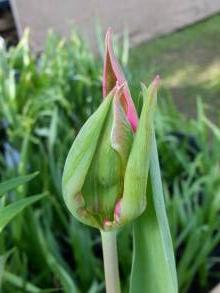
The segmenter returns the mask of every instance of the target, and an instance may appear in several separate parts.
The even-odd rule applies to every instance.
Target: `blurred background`
[[[220,292],[220,162],[220,0],[197,0],[193,1],[163,0],[92,1],[50,0],[40,1],[28,0],[0,0],[0,176],[2,184],[13,177],[16,182],[13,186],[0,192],[0,221],[0,284],[2,292],[104,292],[102,256],[99,233],[78,223],[70,216],[63,203],[61,189],[61,176],[66,155],[79,129],[100,103],[105,29],[112,26],[114,34],[114,48],[126,75],[136,107],[140,111],[142,103],[140,92],[140,81],[148,84],[158,73],[162,80],[158,100],[159,104],[155,123],[167,210],[176,257],[180,293]],[[123,292],[128,292],[132,245],[130,226],[119,232],[120,271]],[[6,217],[6,208],[22,201],[29,206],[16,213],[16,218]],[[36,194],[45,196],[32,205],[26,201]],[[26,176],[38,171],[37,175]]]

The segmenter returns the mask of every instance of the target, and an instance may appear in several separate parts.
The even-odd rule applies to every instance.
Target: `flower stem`
[[[104,266],[105,276],[106,288],[106,292],[109,293],[121,293],[120,284],[119,272],[118,263],[117,244],[116,237],[116,233],[115,231],[107,232],[101,231],[102,245],[103,252]]]

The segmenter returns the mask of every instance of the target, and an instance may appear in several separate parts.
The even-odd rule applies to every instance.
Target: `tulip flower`
[[[153,130],[153,120],[156,103],[156,93],[159,80],[157,76],[147,90],[143,84],[142,88],[143,100],[143,105],[139,121],[137,113],[126,80],[113,51],[111,36],[111,30],[109,29],[106,35],[105,54],[103,80],[103,99],[98,109],[89,118],[83,126],[75,139],[67,157],[64,169],[62,185],[64,199],[67,206],[71,213],[80,221],[104,231],[108,231],[116,229],[135,219],[142,214],[146,207],[146,191]]]

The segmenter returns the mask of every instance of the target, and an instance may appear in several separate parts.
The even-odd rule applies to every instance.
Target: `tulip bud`
[[[146,207],[146,190],[150,156],[153,127],[153,119],[156,102],[156,91],[159,79],[158,76],[147,90],[144,85],[142,90],[144,99],[139,124],[136,110],[131,97],[127,83],[113,53],[111,45],[111,32],[109,30],[106,37],[106,51],[104,68],[103,89],[104,100],[96,111],[87,121],[81,129],[73,143],[66,160],[63,175],[62,187],[64,199],[67,206],[71,213],[79,220],[84,223],[103,230],[108,230],[117,228],[136,218],[143,212]]]

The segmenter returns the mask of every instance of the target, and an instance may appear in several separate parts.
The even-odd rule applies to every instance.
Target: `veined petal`
[[[100,135],[94,156],[89,169],[86,176],[84,184],[82,188],[82,194],[85,201],[87,209],[96,217],[99,222],[99,226],[103,226],[105,221],[113,221],[114,215],[114,207],[119,197],[121,197],[123,192],[123,186],[121,161],[120,156],[112,147],[111,138],[113,118],[113,99]]]
[[[105,45],[105,51],[103,75],[103,97],[106,97],[107,95],[115,86],[117,83],[119,87],[120,86],[124,83],[122,98],[127,118],[132,127],[133,131],[136,131],[137,126],[138,122],[138,118],[136,110],[126,81],[125,77],[121,68],[114,54],[112,46],[112,32],[110,28],[109,28],[106,34]]]
[[[123,196],[123,183],[126,166],[133,140],[133,133],[130,125],[126,117],[121,100],[123,88],[123,84],[121,87],[117,87],[107,116],[102,131],[100,135],[98,144],[89,169],[86,176],[82,189],[82,194],[86,204],[86,209],[96,218],[99,225],[103,227],[103,229],[110,228],[114,223],[114,208],[118,201]]]
[[[87,121],[81,129],[73,143],[66,160],[63,173],[62,184],[62,188],[63,192],[64,200],[68,208],[73,215],[79,220],[86,224],[99,227],[95,219],[86,208],[86,204],[82,194],[82,188],[84,184],[87,174],[96,151],[99,139],[108,113],[111,106],[113,97],[115,93],[115,88],[110,94],[109,94],[96,111]]]
[[[126,117],[122,102],[123,94],[123,89],[124,85],[122,85],[116,92],[115,96],[113,100],[113,122],[111,136],[111,144],[113,148],[119,155],[121,159],[122,165],[123,170],[126,171],[125,170],[127,163],[133,140],[133,135],[131,126],[128,121]]]
[[[141,214],[145,210],[146,206],[146,200],[147,174],[149,169],[149,165],[151,154],[151,148],[153,132],[153,121],[157,98],[157,89],[159,81],[159,76],[157,76],[147,90],[143,84],[143,93],[144,101],[137,131],[134,140],[126,169],[124,183],[124,190],[122,199],[120,205],[120,215],[118,215],[120,224],[127,221],[135,218]]]

